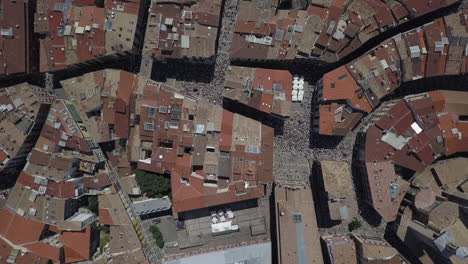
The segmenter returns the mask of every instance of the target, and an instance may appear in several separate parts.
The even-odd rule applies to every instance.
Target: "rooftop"
[[[370,238],[361,236],[353,235],[354,240],[358,249],[358,255],[365,263],[372,264],[384,263],[389,264],[403,264],[408,263],[402,259],[397,250],[384,240],[377,238]]]
[[[37,264],[48,264],[48,259],[38,256],[33,253],[26,250],[22,250],[14,248],[8,243],[4,240],[0,238],[0,261],[5,263],[26,264],[34,263]]]
[[[328,205],[330,213],[330,220],[343,220],[350,219],[357,215],[358,209],[351,174],[351,168],[349,164],[345,162],[333,161],[319,161],[322,169],[322,173],[326,196],[328,199]]]
[[[48,93],[42,88],[24,83],[2,89],[0,93],[0,168],[8,166],[8,162],[16,158],[18,155],[24,157],[26,153],[20,153],[20,150],[35,123],[37,118],[42,116],[45,109],[40,108],[42,104],[48,104],[51,100]]]
[[[298,189],[292,189],[285,187],[277,186],[275,189],[275,198],[277,221],[278,225],[277,230],[278,244],[278,253],[279,263],[285,264],[288,263],[296,263],[300,264],[311,263],[323,263],[320,241],[317,239],[307,239],[319,236],[316,219],[312,194],[310,188]]]
[[[321,236],[322,239],[327,247],[328,257],[330,264],[357,264],[357,258],[356,247],[354,241],[348,236]]]
[[[349,113],[370,112],[375,109],[383,97],[391,93],[400,87],[402,83],[426,77],[461,74],[468,70],[465,64],[467,57],[465,51],[465,40],[468,36],[468,30],[465,26],[466,17],[463,12],[461,12],[437,19],[425,25],[397,35],[384,41],[365,54],[345,65],[325,74],[319,85],[320,89],[319,95],[320,104],[340,103],[339,104],[347,103]],[[356,124],[358,120],[345,124],[346,131],[334,129],[340,119],[332,119],[331,110],[319,112],[319,117],[316,121],[316,131],[328,135],[342,135],[348,133]],[[437,5],[445,5],[456,1],[449,1],[442,3],[437,0]]]
[[[39,0],[37,4],[37,9],[35,15],[35,33],[47,35],[40,39],[40,71],[42,72],[67,68],[71,65],[83,62],[106,55],[129,51],[133,48],[133,43],[138,18],[139,0],[125,1],[120,0],[114,1],[106,1],[105,9],[94,6],[94,2],[88,3],[72,3],[62,0],[57,1],[47,0]]]
[[[161,1],[153,0],[151,6],[146,31],[145,39],[143,49],[143,54],[151,54],[156,57],[170,57],[174,58],[189,57],[208,58],[214,56],[218,31],[218,27],[220,23],[221,0],[201,0],[194,2],[192,1],[184,5],[180,5],[179,1]]]
[[[358,112],[354,112],[350,107],[345,104],[331,103],[333,104],[321,104],[317,107],[319,107],[318,112],[315,113],[315,120],[314,129],[315,131],[322,135],[329,135],[344,136],[352,130],[358,123],[363,115],[362,113]]]
[[[118,166],[129,166],[129,161],[137,162],[138,168],[161,174],[171,174],[173,205],[176,212],[186,211],[216,205],[260,197],[264,195],[264,184],[272,182],[273,136],[273,129],[251,119],[227,111],[199,99],[181,94],[166,85],[149,80],[142,76],[115,70],[105,70],[100,73],[92,73],[62,82],[66,91],[76,101],[80,100],[80,106],[83,113],[88,113],[93,109],[102,105],[101,116],[88,122],[91,130],[98,131],[95,136],[98,142],[112,140],[116,143],[115,149],[108,153],[111,162]],[[116,139],[128,139],[127,145],[120,145],[121,141]],[[92,95],[83,100],[82,93]],[[93,87],[90,93],[85,92]],[[138,115],[139,123],[135,121]]]
[[[30,44],[29,19],[28,12],[29,6],[29,1],[3,1],[1,5],[0,22],[1,33],[0,44],[0,74],[6,74],[29,73],[31,69],[30,53]]]
[[[159,212],[164,211],[170,209],[171,205],[170,199],[167,197],[163,197],[165,198],[154,199],[150,199],[134,202],[133,201],[132,207],[136,214],[141,215]]]
[[[456,111],[463,103],[456,98],[465,98],[467,92],[445,91],[436,91],[428,93],[409,96],[393,102],[391,107],[367,130],[364,160],[366,164],[367,176],[371,197],[371,202],[375,209],[381,214],[385,221],[393,221],[396,217],[399,206],[404,194],[410,184],[395,173],[395,164],[416,172],[421,172],[433,163],[435,159],[444,155],[447,156],[457,152],[466,151],[468,147],[463,143],[465,124],[459,120],[460,113],[448,111]]]
[[[293,77],[288,71],[257,68],[250,68],[235,66],[229,66],[226,75],[226,80],[224,97],[244,104],[268,114],[274,114],[281,117],[289,117],[291,113],[291,104],[293,89]]]
[[[228,248],[208,253],[191,256],[188,256],[180,258],[167,258],[163,260],[162,264],[218,264],[241,263],[248,263],[252,262],[261,263],[272,263],[271,254],[271,242],[267,241],[259,244],[255,243],[250,244],[234,248]]]
[[[414,1],[405,1],[405,4],[395,1],[355,0],[346,2],[342,1],[316,1],[298,8],[289,10],[279,8],[277,1],[269,0],[240,1],[239,16],[236,23],[235,32],[231,54],[232,58],[271,59],[318,58],[327,62],[335,62],[352,52],[370,39],[393,27],[425,14],[453,4],[457,0],[435,1],[426,6],[422,6]]]

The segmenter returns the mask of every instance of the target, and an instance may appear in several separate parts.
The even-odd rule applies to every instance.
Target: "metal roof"
[[[221,251],[216,251],[211,253],[201,254],[183,258],[165,261],[163,261],[163,264],[227,264],[238,263],[261,264],[268,264],[272,263],[271,250],[271,242],[266,242],[268,243],[257,244],[243,247],[239,247]]]

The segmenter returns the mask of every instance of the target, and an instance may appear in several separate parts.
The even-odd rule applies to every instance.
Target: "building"
[[[115,70],[103,70],[61,82],[70,97],[80,103],[82,118],[98,142],[111,142],[107,151],[110,162],[122,171],[129,172],[124,168],[130,168],[130,162],[135,162],[138,168],[171,177],[173,209],[176,213],[262,197],[265,193],[265,185],[272,182],[273,137],[273,129],[256,121],[228,111],[202,100],[181,94],[166,85],[152,81],[142,76]],[[98,117],[94,119],[86,118],[85,114]]]
[[[67,1],[38,0],[36,9],[34,25],[34,32],[40,36],[40,71],[43,72],[64,69],[74,65],[91,61],[98,61],[104,56],[111,55],[118,56],[132,51],[137,30],[137,26],[140,4],[140,0],[122,1],[105,1],[105,7],[97,7],[90,1],[72,3]]]
[[[362,56],[324,75],[322,80],[317,83],[318,89],[317,103],[314,119],[314,130],[320,134],[329,135],[345,135],[354,128],[362,116],[374,110],[382,98],[390,94],[400,87],[403,83],[427,77],[462,74],[467,72],[467,62],[468,58],[464,52],[464,43],[459,41],[468,37],[468,31],[466,27],[466,10],[440,18],[422,26],[400,34],[386,40]],[[424,13],[425,7],[418,7]],[[416,1],[408,1],[414,5]]]
[[[2,239],[0,239],[0,261],[7,263],[22,264],[28,264],[32,263],[37,264],[47,264],[50,259],[40,257],[31,252],[26,251],[28,250],[16,249],[14,248]]]
[[[141,241],[144,240],[141,232],[137,233],[134,228],[132,222],[127,213],[122,201],[117,193],[99,195],[99,214],[101,223],[110,226],[110,235],[112,238],[109,243],[109,257],[111,258],[107,260],[116,263],[144,263],[145,259],[145,255],[143,254]]]
[[[422,263],[465,263],[467,256],[465,248],[468,242],[468,233],[466,225],[467,216],[466,207],[467,195],[463,186],[467,178],[467,170],[468,158],[453,158],[440,161],[427,168],[422,172],[416,175],[412,181],[412,188],[408,193],[403,212],[394,226],[396,234],[410,249]]]
[[[325,245],[327,249],[328,257],[328,263],[333,264],[357,264],[357,257],[356,246],[353,240],[348,236],[333,236],[322,236],[321,238]]]
[[[32,9],[30,5],[29,1],[2,1],[1,5],[0,20],[1,35],[0,42],[0,75],[5,75],[27,73],[31,72],[34,66],[32,62],[33,58],[32,39],[32,34],[30,26]]]
[[[346,221],[354,218],[358,213],[358,207],[351,174],[351,167],[347,162],[333,161],[324,161],[320,161],[320,166],[321,170],[317,173],[322,176],[316,178],[321,178],[321,195],[322,204],[326,203],[325,207],[328,214],[328,222],[341,221]]]
[[[379,238],[373,238],[353,235],[353,239],[355,242],[357,253],[358,259],[358,263],[369,264],[408,264],[408,262],[399,254],[397,250],[385,241]]]
[[[293,87],[293,77],[288,71],[257,68],[252,68],[233,66],[229,66],[226,75],[226,81],[225,85],[224,98],[243,104],[267,114],[271,114],[281,117],[289,117],[291,114],[291,106]]]
[[[304,5],[304,1],[292,1],[291,9],[286,9],[285,1],[264,0],[240,1],[239,14],[235,27],[235,34],[232,42],[231,57],[237,59],[280,60],[289,60],[297,58],[318,58],[326,62],[335,62],[351,53],[368,41],[389,29],[433,11],[455,4],[457,0],[437,1],[424,5],[416,1],[376,1],[372,0],[338,1],[307,1],[310,3]]]
[[[221,0],[208,0],[190,1],[186,0],[176,1],[152,0],[149,13],[143,49],[143,54],[149,54],[155,57],[159,58],[163,57],[168,58],[213,58],[215,54],[218,32],[220,25]]]
[[[361,175],[368,203],[379,213],[386,222],[394,221],[397,217],[400,204],[410,184],[407,180],[415,173],[419,173],[429,166],[439,157],[451,155],[458,152],[462,152],[468,149],[465,138],[466,122],[462,122],[463,116],[467,114],[466,101],[468,97],[468,93],[452,91],[435,91],[427,93],[408,96],[400,100],[396,100],[386,113],[382,114],[375,124],[367,129],[363,145],[358,146],[360,163],[358,167]]]
[[[40,257],[51,259],[55,262],[67,263],[90,260],[97,246],[94,229],[95,215],[87,210],[79,209],[87,203],[84,196],[89,191],[82,178],[92,178],[95,174],[103,173],[103,154],[95,145],[83,126],[74,106],[71,102],[60,100],[55,100],[51,103],[49,111],[36,142],[26,159],[26,163],[10,193],[6,206],[3,210],[4,217],[0,217],[0,225],[6,227],[3,237],[16,246],[25,247]],[[97,177],[96,187],[88,185],[90,189],[99,189],[101,186]],[[27,228],[34,228],[34,233],[28,234]],[[25,226],[14,227],[13,223],[18,223]],[[27,240],[22,239],[27,236]]]
[[[316,104],[314,114],[313,128],[314,132],[322,135],[335,136],[344,136],[350,132],[358,123],[364,114],[359,111],[353,111],[352,108],[345,104],[335,103],[330,104]]]
[[[171,207],[171,203],[169,197],[165,197],[157,199],[150,199],[139,201],[133,202],[132,206],[135,213],[139,215],[144,215],[153,213],[162,212],[170,209]]]
[[[294,189],[278,185],[275,189],[275,201],[277,224],[278,258],[278,263],[282,264],[291,263],[305,264],[306,263],[323,263],[322,253],[312,195],[311,189],[307,187]]]
[[[52,99],[48,93],[42,88],[23,83],[3,89],[0,93],[0,173],[1,181],[0,188],[11,187],[19,173],[25,164],[27,155],[29,154],[36,141],[42,126],[46,119],[49,106]]]
[[[92,229],[89,225],[85,230],[78,232],[65,232],[59,231],[55,228],[43,223],[23,217],[7,208],[0,210],[2,227],[0,231],[3,240],[7,241],[8,245],[14,245],[17,247],[23,248],[37,256],[35,260],[46,260],[50,259],[53,263],[76,262],[90,259],[92,250],[90,242],[92,239]]]
[[[199,254],[184,254],[180,256],[169,257],[163,258],[162,264],[219,264],[240,263],[250,263],[250,262],[262,264],[267,264],[272,263],[271,250],[271,242],[267,240],[260,243],[244,243],[234,248],[224,247],[211,251],[203,252]]]

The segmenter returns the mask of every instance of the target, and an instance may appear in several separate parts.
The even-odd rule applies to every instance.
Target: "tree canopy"
[[[155,198],[160,198],[167,195],[170,195],[171,191],[171,186],[170,179],[158,174],[153,173],[141,170],[136,170],[135,172],[136,176],[136,180],[141,189],[148,197]]]
[[[355,218],[348,224],[348,228],[351,233],[353,231],[360,228],[362,224],[361,223],[357,218]]]
[[[151,225],[149,229],[149,230],[152,234],[154,239],[155,239],[156,243],[159,248],[163,248],[164,244],[164,242],[162,234],[159,229],[156,225]]]
[[[98,215],[99,208],[99,204],[98,200],[96,196],[88,196],[88,209],[95,214]]]

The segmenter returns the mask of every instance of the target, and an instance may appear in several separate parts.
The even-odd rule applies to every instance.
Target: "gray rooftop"
[[[253,245],[244,247],[240,247],[221,251],[193,256],[172,260],[167,261],[163,261],[163,264],[229,264],[238,263],[261,264],[268,264],[272,263],[271,252],[271,242],[266,243]]]
[[[163,197],[165,198],[155,199],[151,199],[140,201],[134,202],[132,206],[136,214],[141,215],[147,214],[154,213],[167,210],[170,209],[171,205],[170,199],[167,197]]]

